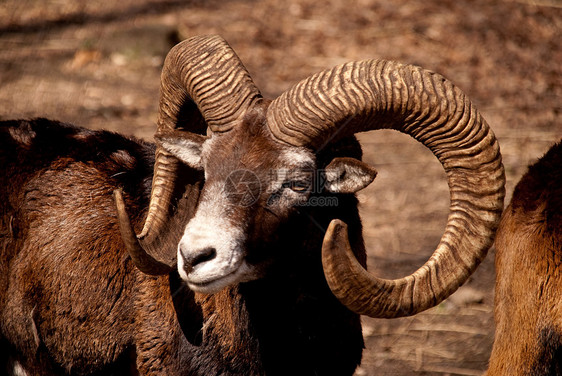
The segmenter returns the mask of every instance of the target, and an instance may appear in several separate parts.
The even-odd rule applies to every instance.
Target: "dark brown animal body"
[[[0,163],[4,169],[0,177],[1,217],[0,258],[0,329],[4,351],[2,373],[25,369],[28,374],[135,374],[137,367],[140,374],[239,375],[282,374],[350,374],[360,361],[363,344],[358,316],[344,308],[331,293],[323,278],[319,256],[323,233],[320,226],[326,226],[332,217],[345,218],[356,229],[354,244],[362,249],[361,232],[355,197],[340,197],[338,207],[302,208],[302,215],[294,217],[296,227],[281,229],[277,238],[278,249],[261,250],[271,253],[284,251],[283,261],[275,265],[264,280],[228,288],[214,295],[195,294],[185,287],[175,272],[168,276],[149,277],[134,267],[121,241],[112,193],[122,187],[128,208],[140,215],[131,219],[135,228],[141,228],[150,195],[154,150],[153,145],[107,132],[92,131],[41,119],[32,121],[0,122]],[[358,144],[351,139],[343,151],[327,153],[361,156]],[[192,181],[186,180],[185,186],[197,186],[202,177],[198,171],[191,171]],[[185,198],[180,204],[191,209],[195,203]],[[313,224],[308,216],[318,217],[318,224]],[[190,193],[197,198],[197,188]],[[308,244],[316,244],[316,252]]]
[[[11,369],[73,374],[123,372],[130,369],[141,374],[236,375],[351,375],[360,362],[363,344],[359,315],[389,318],[414,314],[438,304],[464,283],[485,256],[493,240],[503,206],[504,174],[497,140],[484,119],[460,89],[441,76],[418,67],[380,60],[368,60],[340,65],[305,79],[273,101],[264,99],[233,50],[218,36],[197,36],[179,44],[167,55],[162,74],[156,146],[104,132],[93,132],[43,120],[5,123],[2,132],[1,156],[2,248],[1,334],[7,347]],[[417,139],[433,152],[446,171],[450,192],[450,212],[444,233],[430,259],[414,273],[396,280],[379,279],[365,270],[365,249],[355,193],[372,182],[377,172],[361,161],[361,150],[354,133],[384,128],[401,131]]]
[[[4,346],[9,348],[2,355],[33,373],[56,371],[57,367],[76,372],[87,369],[101,369],[112,360],[116,360],[130,348],[134,330],[135,315],[132,309],[135,284],[134,268],[125,254],[119,251],[121,242],[115,221],[111,193],[116,186],[126,184],[128,191],[139,199],[132,205],[143,205],[148,198],[146,191],[150,186],[152,148],[147,145],[112,134],[87,131],[44,120],[3,122],[0,129],[0,161],[3,171],[0,175],[1,251],[1,333]],[[2,372],[8,371],[4,362]]]
[[[511,202],[504,212],[496,241],[496,267],[497,273],[495,307],[496,328],[495,339],[488,375],[502,375],[551,376],[562,375],[562,143],[557,143],[538,162],[531,166],[515,188]]]

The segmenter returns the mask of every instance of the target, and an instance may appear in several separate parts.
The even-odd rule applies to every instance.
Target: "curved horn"
[[[203,134],[207,126],[214,132],[226,132],[241,122],[246,112],[261,96],[243,64],[230,46],[219,36],[199,36],[183,41],[169,51],[162,69],[157,135],[162,131],[180,128],[187,131]],[[161,265],[168,265],[170,271],[176,261],[177,234],[173,236],[167,233],[167,223],[173,210],[172,203],[180,162],[158,145],[156,155],[150,203],[144,226],[139,236],[133,237],[134,231],[123,231],[122,235],[133,260],[146,260],[136,265],[143,271],[150,274],[161,274],[166,271]],[[123,211],[118,217],[124,218],[127,214]],[[118,210],[125,209],[117,203]],[[154,259],[156,263],[147,262]]]
[[[315,75],[301,82],[272,102],[268,114],[268,127],[279,141],[298,146],[307,146],[318,150],[329,142],[354,133],[376,129],[395,129],[410,135],[428,147],[440,161],[446,171],[450,193],[450,209],[446,228],[439,244],[430,259],[412,275],[396,280],[380,279],[368,273],[357,263],[350,248],[345,225],[340,221],[332,221],[324,239],[322,255],[325,275],[332,291],[342,303],[357,313],[377,317],[395,317],[411,315],[436,305],[455,291],[469,277],[485,256],[492,243],[503,207],[505,177],[497,140],[481,115],[460,90],[442,76],[418,67],[383,61],[370,60],[345,64]]]
[[[121,189],[117,189],[113,193],[114,198],[117,208],[119,226],[123,241],[125,242],[125,246],[129,253],[135,265],[142,271],[149,274],[166,274],[170,272],[170,265],[165,264],[156,260],[142,249],[138,241],[134,232],[128,216],[126,212],[126,207],[123,197],[123,193]]]

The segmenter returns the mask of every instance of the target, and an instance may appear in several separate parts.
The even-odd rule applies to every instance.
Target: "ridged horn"
[[[261,96],[243,64],[227,42],[218,35],[192,37],[182,42],[171,49],[166,58],[161,75],[161,81],[157,135],[166,130],[180,129],[204,135],[207,126],[214,132],[226,132],[241,122],[245,114]],[[179,161],[159,145],[156,152],[153,181],[148,212],[143,228],[138,236],[133,236],[134,231],[130,230],[122,231],[122,235],[133,260],[145,260],[136,264],[144,272],[150,274],[161,274],[166,272],[164,265],[168,265],[170,271],[176,262],[177,234],[172,235],[168,233],[168,222],[173,211],[173,202],[174,193],[177,189],[178,171],[182,167]],[[127,217],[124,207],[117,202],[120,219]]]
[[[272,133],[280,142],[319,150],[328,143],[355,133],[377,129],[394,129],[410,135],[430,149],[442,164],[446,172],[450,191],[450,204],[448,222],[439,244],[428,261],[411,275],[395,280],[381,279],[365,271],[355,259],[349,243],[345,224],[337,220],[332,221],[324,238],[322,257],[325,276],[331,289],[338,299],[352,311],[374,317],[395,317],[411,315],[436,305],[455,291],[469,277],[485,256],[492,243],[503,207],[505,177],[498,142],[486,122],[463,92],[442,76],[418,67],[380,60],[369,60],[341,65],[322,72],[302,81],[273,101],[267,115],[267,123]]]

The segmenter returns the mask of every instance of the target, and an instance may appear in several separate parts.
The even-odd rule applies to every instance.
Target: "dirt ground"
[[[221,34],[237,52],[264,95],[273,98],[306,76],[345,61],[369,58],[381,58],[417,64],[445,75],[465,91],[484,115],[500,141],[506,170],[508,197],[527,166],[562,137],[562,0],[392,0],[286,0],[244,1],[121,0],[117,2],[57,0],[5,0],[0,3],[0,115],[1,119],[42,116],[94,128],[105,128],[150,139],[155,129],[160,67],[166,53],[175,41],[197,34]],[[371,272],[384,277],[399,277],[421,266],[437,244],[446,223],[448,189],[439,163],[426,149],[404,135],[388,131],[360,135],[366,159],[380,171],[375,183],[360,195]],[[494,250],[465,286],[441,305],[414,317],[389,320],[363,319],[366,348],[358,375],[480,375],[486,368],[493,340]]]

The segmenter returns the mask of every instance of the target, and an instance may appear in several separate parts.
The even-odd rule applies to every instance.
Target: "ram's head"
[[[150,273],[167,273],[177,264],[181,276],[194,291],[213,292],[229,285],[261,278],[267,258],[251,253],[256,244],[275,242],[276,229],[289,222],[297,208],[311,198],[329,194],[354,193],[368,185],[376,175],[374,169],[355,158],[336,158],[320,165],[316,156],[326,147],[356,133],[378,129],[394,129],[412,136],[431,150],[446,170],[450,192],[450,212],[446,229],[438,246],[429,260],[413,274],[397,280],[384,280],[367,273],[357,260],[347,238],[346,223],[335,218],[327,228],[322,247],[322,263],[329,286],[341,302],[357,313],[378,317],[391,317],[412,314],[433,306],[455,291],[471,274],[485,256],[492,241],[503,206],[504,174],[497,142],[492,132],[477,110],[461,91],[441,76],[417,67],[385,61],[369,60],[344,64],[305,79],[273,101],[264,100],[236,55],[224,40],[216,36],[190,38],[177,46],[168,54],[162,76],[160,112],[156,137],[158,144],[151,202],[143,231],[136,237],[128,224],[124,207],[118,198],[122,233],[130,253],[141,270]],[[179,245],[162,242],[180,164],[203,171],[205,180],[194,217],[183,227]]]

